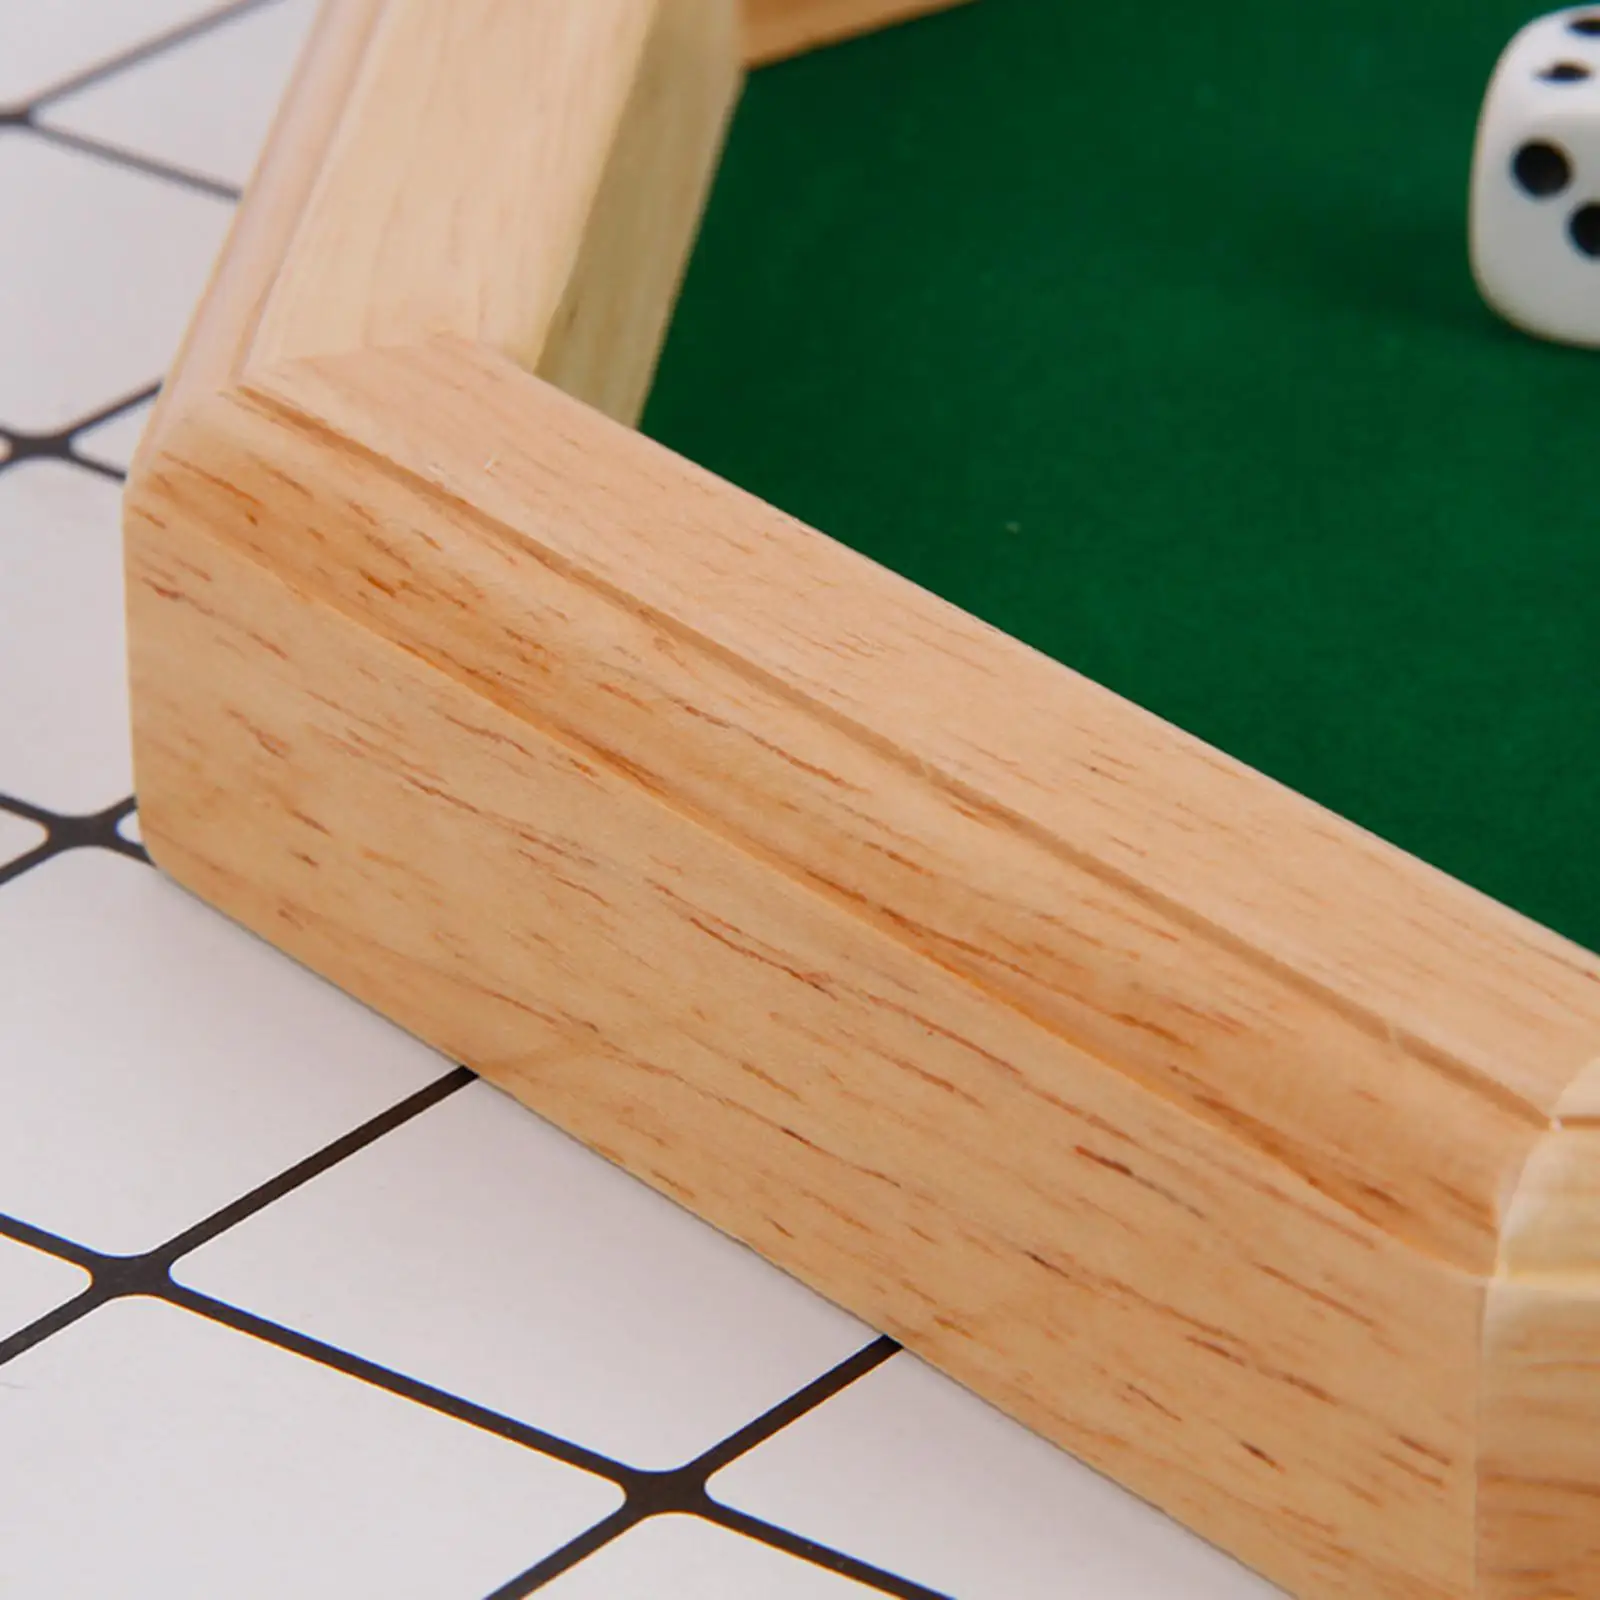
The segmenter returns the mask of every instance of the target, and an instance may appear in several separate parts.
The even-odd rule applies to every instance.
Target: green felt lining
[[[1465,258],[1466,182],[1476,110],[1498,51],[1529,12],[1502,0],[1092,4],[1071,0],[978,0],[975,5],[757,73],[745,94],[644,425],[656,437],[962,606],[1562,932],[1600,949],[1600,870],[1593,845],[1600,746],[1600,524],[1594,466],[1600,355],[1537,344],[1498,323],[1476,299]]]

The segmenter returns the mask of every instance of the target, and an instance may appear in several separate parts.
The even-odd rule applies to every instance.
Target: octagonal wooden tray
[[[558,0],[334,0],[326,10],[129,484],[127,523],[136,759],[144,837],[159,864],[198,894],[1302,1596],[1596,1600],[1600,1576],[1600,961],[633,433],[747,55],[768,56],[922,7],[834,0]]]

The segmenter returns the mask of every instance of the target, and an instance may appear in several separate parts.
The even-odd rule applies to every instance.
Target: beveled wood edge
[[[280,454],[266,466],[292,486],[301,467],[285,444],[295,429],[313,429],[319,459],[330,462],[346,451],[352,470],[370,477],[375,464],[437,502],[447,523],[462,531],[483,525],[504,546],[532,545],[538,563],[578,575],[611,603],[620,599],[685,645],[700,639],[717,651],[718,622],[729,614],[703,582],[708,568],[698,563],[690,589],[705,605],[692,619],[666,603],[640,547],[606,550],[619,525],[602,517],[584,521],[582,550],[551,536],[566,518],[562,507],[603,495],[621,525],[640,517],[659,549],[663,533],[685,535],[690,525],[660,522],[658,505],[618,467],[630,460],[648,476],[665,472],[690,494],[694,521],[717,529],[709,507],[725,498],[736,522],[749,522],[752,545],[736,554],[755,611],[762,612],[762,595],[792,611],[798,592],[771,573],[751,573],[749,562],[764,555],[824,562],[823,588],[864,589],[871,615],[893,616],[885,595],[896,592],[924,627],[954,627],[976,658],[961,655],[958,672],[980,671],[979,683],[994,684],[995,672],[981,673],[985,644],[1011,656],[1021,648],[845,550],[595,414],[489,352],[448,345],[410,351],[368,352],[261,373],[192,417],[178,448],[198,444],[199,467],[216,466],[217,505],[188,504],[210,535],[251,556],[313,596],[464,682],[477,670],[496,679],[495,703],[515,711],[520,691],[506,657],[444,656],[388,607],[394,595],[364,613],[353,594],[388,595],[378,540],[367,543],[358,585],[347,566],[316,581],[287,544],[252,548],[242,526],[229,527],[226,501],[232,464],[220,451],[235,424],[265,419],[280,434]],[[1566,1079],[1548,1116],[1500,1122],[1494,1147],[1507,1197],[1496,1271],[1480,1274],[1483,1314],[1477,1532],[1480,1600],[1545,1600],[1558,1594],[1586,1600],[1600,1554],[1592,1511],[1600,1486],[1600,1398],[1600,1278],[1596,1277],[1593,1222],[1600,1185],[1600,1139],[1589,1123],[1600,1062],[1593,1057]],[[1492,981],[1508,1008],[1504,1041],[1528,1024],[1502,965],[1517,956],[1507,932],[1522,935],[1523,976],[1533,988],[1547,987],[1548,934],[1352,828],[1321,815],[1318,828],[1345,839],[1348,871],[1334,877],[1345,908],[1358,923],[1377,874],[1394,874],[1396,895],[1414,907],[1407,936],[1417,939],[1420,909],[1444,910],[1447,925],[1497,949]],[[826,635],[806,681],[800,675],[807,663],[749,656],[747,646],[720,641],[720,653],[753,679],[781,680],[834,730],[846,724],[882,745],[895,742],[923,779],[944,787],[937,750],[917,744],[895,711],[893,725],[866,731],[859,699],[849,714],[828,714],[830,658],[874,647],[861,635]],[[1236,764],[1228,769],[1238,783],[1263,790],[1254,803],[1277,808],[1282,836],[1265,841],[1269,874],[1278,849],[1296,858],[1295,833],[1312,821],[1313,807]],[[1127,743],[1137,761],[1152,733],[1180,763],[1197,754],[1218,758],[1132,706],[1107,696],[1111,714],[1140,735]],[[1031,791],[1007,785],[1016,764],[1001,760],[987,789],[975,787],[970,773],[947,787],[974,811],[991,820]],[[593,728],[584,746],[591,759],[620,759],[627,775],[661,797],[660,773],[628,765],[639,751],[611,747],[613,729]],[[473,412],[459,388],[444,387],[450,374],[482,389],[483,409],[468,418],[475,447],[469,452],[428,419]],[[760,854],[761,844],[728,833],[726,820],[697,811],[695,797],[673,795],[673,804],[747,853]],[[187,491],[181,466],[165,458],[154,465],[144,489],[181,500]],[[1468,959],[1440,976],[1463,1001],[1491,974]],[[396,460],[406,432],[383,433],[406,416],[421,419],[433,448]],[[545,462],[538,492],[518,481],[517,438]],[[1264,1149],[1241,1123],[1201,1116],[1217,1129]],[[1181,793],[1172,797],[1190,835],[1205,822]],[[862,917],[905,938],[910,925],[859,908]],[[432,403],[419,405],[402,380],[406,374],[432,387]],[[498,577],[514,611],[539,609],[513,585]],[[776,637],[770,612],[756,617],[753,638]],[[562,708],[542,703],[537,724],[561,723]],[[1285,964],[1282,949],[1262,949],[1263,964],[1277,970]],[[795,878],[795,862],[763,856],[772,869]],[[1483,927],[1462,929],[1458,920],[1467,909],[1482,914]],[[1324,899],[1310,932],[1342,908]],[[1105,1069],[1141,1077],[1102,1052]],[[956,692],[929,703],[940,708],[962,703]],[[318,485],[331,502],[339,498],[337,483]],[[1114,753],[1103,733],[1096,763]],[[1072,676],[1051,663],[1051,674],[1062,685]],[[483,431],[484,419],[496,418],[505,431]],[[983,985],[991,999],[1012,1003],[991,985]],[[944,718],[935,719],[922,733],[943,731]],[[1263,871],[1258,847],[1247,870]],[[1546,1587],[1527,1587],[1535,1568]],[[1077,692],[1106,695],[1080,682]],[[1419,1258],[1418,1273],[1437,1269]],[[958,901],[965,885],[949,884]]]
[[[1600,1593],[1600,1125],[1585,1113],[1558,1122],[1530,1155],[1509,1208],[1499,1270],[1486,1289],[1481,1387],[1481,1436],[1478,1472],[1478,1581],[1483,1600],[1587,1600]],[[1567,1103],[1589,1107],[1598,1074],[1593,1066],[1576,1081]]]
[[[251,368],[450,332],[492,345],[626,421],[641,408],[742,80],[739,0],[587,0],[577,26],[561,0],[533,0],[515,9],[477,0],[324,0],[241,205],[140,449],[156,449],[175,415],[242,380]]]
[[[211,518],[227,520],[228,451],[265,416],[289,420],[429,496],[443,521],[398,587],[372,576],[391,532],[373,532],[354,561],[285,528],[251,554],[370,627],[477,683],[508,707],[571,695],[570,719],[611,717],[613,704],[589,698],[590,658],[623,615],[671,633],[705,660],[621,754],[631,771],[788,875],[835,893],[1010,1006],[1277,1158],[1316,1187],[1433,1255],[1488,1277],[1500,1255],[1505,1202],[1600,1033],[1600,971],[1593,957],[532,378],[493,352],[447,341],[258,370],[148,470],[152,493],[212,498]],[[704,724],[731,727],[726,706],[707,704],[666,736],[712,667],[764,707],[762,735],[736,753],[748,782],[760,743],[776,748],[759,808],[694,768]],[[554,568],[575,588],[563,604],[566,687],[530,681],[514,641],[538,607],[538,573]],[[457,592],[488,548],[519,563],[466,603]],[[847,807],[803,774],[824,761],[853,770]],[[468,614],[499,641],[448,632]],[[800,818],[793,838],[773,833],[772,817]],[[587,636],[576,621],[580,604],[597,607]]]
[[[371,461],[286,419],[241,411],[237,419],[274,437],[253,462],[231,458],[230,504],[173,475],[134,531],[134,661],[152,782],[145,839],[171,873],[248,926],[941,1368],[1308,1599],[1362,1594],[1471,1600],[1480,1286],[1345,1212],[1266,1156],[1099,1063],[703,824],[608,753],[605,722],[575,731],[554,700],[510,712],[491,694],[359,622],[252,555],[300,521],[364,546],[364,582],[394,587],[395,567],[366,536],[412,511]],[[422,506],[425,539],[465,519]],[[530,654],[559,646],[529,620]]]
[[[137,479],[143,458],[159,449],[174,418],[234,385],[245,367],[262,312],[348,101],[378,18],[390,0],[323,0],[223,245],[134,458],[129,481]]]
[[[1587,1124],[1600,1124],[1600,1059],[1596,1059],[1579,1072],[1568,1085],[1555,1107],[1555,1115],[1562,1125],[1569,1127]]]
[[[234,382],[250,364],[267,307],[343,125],[354,113],[359,81],[369,64],[378,30],[404,0],[323,0],[225,243],[143,438],[153,446],[173,412]],[[729,9],[730,42],[750,65],[758,65],[968,0],[724,0],[726,7],[741,6],[736,34]],[[600,395],[609,414],[625,416],[641,403],[648,367],[617,395]],[[441,153],[475,181],[483,169],[470,150]],[[350,328],[320,352],[357,347],[366,340],[363,329]],[[683,262],[666,262],[663,307],[668,309]],[[570,390],[574,387],[559,361],[549,376]],[[737,76],[729,73],[726,113],[737,93]],[[484,328],[456,327],[462,336],[482,338]],[[658,345],[665,321],[646,335]],[[268,362],[284,354],[282,349],[258,354]],[[713,145],[720,144],[721,128],[712,133]],[[693,229],[683,241],[685,259]]]

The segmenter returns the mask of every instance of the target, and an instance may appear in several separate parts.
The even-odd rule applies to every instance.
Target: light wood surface
[[[133,576],[144,839],[168,871],[275,942],[930,1359],[1304,1593],[1469,1593],[1480,1287],[1329,1201],[1292,1169],[1018,1013],[754,849],[747,833],[696,814],[655,771],[637,769],[622,717],[558,726],[527,679],[568,644],[546,631],[554,613],[581,606],[591,671],[623,709],[640,689],[627,661],[642,644],[692,677],[716,674],[715,644],[604,598],[543,539],[460,512],[449,487],[340,470],[342,504],[322,510],[327,425],[242,406],[179,441],[138,513]],[[433,591],[427,568],[399,576],[413,539],[462,576],[441,608],[498,637],[497,591],[526,609],[521,669],[459,637],[421,654],[415,633],[375,629],[359,591]],[[537,463],[526,446],[501,456],[528,523],[607,548],[607,518],[574,525],[559,463]],[[509,410],[495,402],[509,430],[534,441],[577,419],[541,404]],[[665,740],[701,721],[696,698],[672,713],[669,686],[646,702]],[[672,533],[714,509],[692,479]],[[777,519],[752,527],[746,559],[788,532]],[[846,794],[853,733],[828,726]],[[269,569],[257,539],[291,557]],[[358,551],[354,583],[335,576]]]
[[[1591,1242],[1586,1264],[1571,1271],[1510,1276],[1494,1284],[1487,1306],[1479,1472],[1480,1580],[1483,1594],[1523,1600],[1589,1600],[1600,1592],[1600,1471],[1596,1467],[1600,1429],[1600,1279]],[[1599,1138],[1587,1160],[1600,1163]]]
[[[409,539],[403,566],[374,586],[326,561],[321,580],[351,590],[366,619],[406,618],[418,649],[479,661],[474,682],[550,703],[576,733],[605,721],[631,769],[816,887],[882,919],[941,964],[1146,1080],[1152,1089],[1280,1154],[1342,1203],[1464,1267],[1494,1269],[1502,1191],[1600,1038],[1600,962],[1009,639],[711,478],[691,473],[683,495],[663,498],[650,468],[665,452],[599,451],[568,439],[578,412],[549,409],[541,419],[543,493],[566,504],[542,536],[643,607],[713,641],[715,656],[687,678],[639,632],[623,705],[590,663],[593,640],[616,632],[615,608],[566,592],[545,603],[550,680],[530,672],[523,637],[543,569],[526,555],[491,584],[458,545],[438,555],[442,531]],[[531,485],[510,471],[530,422],[515,372],[458,346],[398,357],[374,351],[361,365],[370,394],[297,369],[295,394],[341,435],[397,461],[420,461],[452,501],[513,522],[526,517]],[[673,705],[705,697],[708,726],[673,727]],[[280,571],[298,573],[299,542],[262,551]],[[1377,1138],[1405,1140],[1402,1158],[1371,1164]],[[871,737],[840,740],[832,728],[866,717]],[[794,706],[795,693],[819,697],[823,720]],[[369,401],[394,398],[375,434]]]
[[[168,423],[234,383],[246,364],[260,318],[332,140],[347,111],[354,84],[388,0],[328,0],[322,6],[249,185],[207,289],[192,320],[178,358],[163,387],[139,449],[148,455],[160,450]],[[341,348],[360,347],[359,334]]]
[[[325,16],[129,485],[126,516],[136,769],[145,840],[177,880],[1302,1596],[1375,1600],[1600,1600],[1600,962],[615,423],[641,397],[737,80],[735,13],[712,2],[339,0]]]
[[[180,395],[165,402],[147,437],[153,449],[168,415],[257,365],[454,333],[490,345],[627,421],[642,407],[741,80],[738,0],[328,0],[176,373]]]
[[[131,508],[134,667],[144,828],[154,854],[180,881],[1303,1596],[1586,1597],[1587,1533],[1548,1537],[1556,1499],[1581,1510],[1600,1484],[1600,1434],[1529,1422],[1584,1413],[1599,1358],[1569,1293],[1503,1280],[1501,1225],[1527,1167],[1534,1217],[1593,1179],[1559,1152],[1554,1110],[1600,1041],[1600,974],[1593,959],[481,351],[449,344],[285,367],[186,419]],[[1547,1396],[1550,1349],[1572,1370],[1579,1410]],[[1571,1589],[1525,1587],[1530,1550]]]
[[[1600,1123],[1600,1058],[1588,1065],[1567,1088],[1557,1105],[1557,1116],[1568,1126],[1584,1123]]]
[[[918,16],[953,7],[964,0],[745,0],[745,55],[751,65],[761,65]]]
[[[1556,1125],[1534,1149],[1506,1211],[1500,1265],[1486,1305],[1479,1547],[1486,1592],[1547,1600],[1585,1600],[1600,1593],[1600,1254],[1600,1120],[1595,1114],[1600,1068],[1598,1059],[1577,1076],[1558,1102]]]

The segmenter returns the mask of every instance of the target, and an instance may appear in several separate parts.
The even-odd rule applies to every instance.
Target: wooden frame
[[[144,838],[177,880],[1302,1596],[1579,1600],[1600,1596],[1600,960],[1384,844],[632,432],[739,79],[741,21],[730,0],[332,0],[129,482],[127,540],[136,758]],[[797,46],[852,8],[788,2]]]

